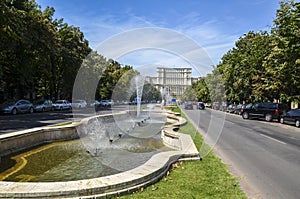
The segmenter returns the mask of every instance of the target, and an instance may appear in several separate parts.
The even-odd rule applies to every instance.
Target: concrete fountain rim
[[[199,153],[196,148],[191,137],[187,135],[176,132],[173,129],[183,125],[187,122],[185,119],[180,117],[173,112],[167,111],[166,116],[174,120],[178,120],[175,123],[167,125],[162,128],[162,138],[164,143],[168,146],[173,147],[176,151],[161,152],[152,156],[149,160],[142,165],[130,170],[116,174],[97,178],[60,182],[11,182],[1,181],[0,184],[1,189],[0,198],[5,198],[9,197],[20,198],[61,197],[79,197],[83,196],[90,197],[104,197],[108,195],[118,195],[124,193],[129,193],[147,185],[152,184],[162,178],[169,169],[170,165],[180,160],[192,159],[199,160]],[[56,127],[48,127],[46,130],[65,128],[73,128],[92,119],[99,117],[100,116],[93,116],[87,119],[83,119],[82,121],[64,126]],[[111,116],[111,114],[107,114],[106,116]]]

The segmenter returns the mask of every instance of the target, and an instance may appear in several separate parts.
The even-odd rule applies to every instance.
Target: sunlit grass
[[[187,199],[200,198],[223,198],[221,199],[247,198],[239,186],[238,180],[230,174],[226,166],[211,151],[207,156],[204,157],[202,161],[191,161],[181,162],[173,165],[173,170],[161,180],[153,185],[129,195],[123,196],[120,198],[134,198],[138,199],[143,198],[147,199],[151,198],[166,198],[179,199],[183,198]],[[199,133],[193,134],[196,130],[189,121],[186,125],[180,128],[179,132],[188,134],[192,134],[194,142],[198,149],[202,146],[203,140]],[[179,108],[171,108],[172,111],[181,112]],[[180,113],[182,117],[186,118],[184,114]]]

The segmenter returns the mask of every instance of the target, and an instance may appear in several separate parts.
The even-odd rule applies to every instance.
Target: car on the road
[[[280,103],[265,102],[260,103],[250,104],[245,107],[242,112],[242,118],[245,119],[257,118],[258,119],[264,119],[269,122],[275,119],[279,121],[280,120],[280,116],[286,113],[289,109],[288,105]]]
[[[205,104],[202,102],[198,102],[197,107],[198,109],[203,110],[205,109]]]
[[[14,115],[18,113],[33,113],[34,109],[34,107],[32,103],[27,100],[20,100],[16,102],[9,102],[4,104],[2,109],[1,110],[2,113],[8,114],[12,114]]]
[[[235,110],[234,113],[240,115],[242,115],[240,114],[244,111],[242,110],[247,106],[244,104],[240,104],[238,105],[237,105]]]
[[[109,100],[101,100],[100,102],[100,106],[107,107],[111,106],[110,105]]]
[[[219,102],[213,102],[212,105],[212,109],[217,110],[219,110],[220,107]]]
[[[78,109],[83,108],[87,108],[87,102],[84,100],[74,100],[72,103],[72,108],[77,108]]]
[[[207,103],[205,103],[205,107],[210,108],[212,108],[212,104],[209,102]]]
[[[227,107],[226,112],[230,113],[234,113],[236,108],[236,105],[232,104],[231,104]]]
[[[39,104],[34,107],[34,110],[38,112],[51,111],[53,111],[54,110],[53,103],[51,100],[46,100],[41,104]]]
[[[90,102],[88,106],[91,107],[96,107],[100,106],[100,102],[98,100],[94,100]]]
[[[184,108],[187,109],[193,109],[193,103],[189,101],[184,103]]]
[[[290,124],[294,125],[299,128],[300,126],[300,109],[293,109],[287,112],[287,113],[282,115],[280,118],[280,123],[285,124],[283,123]]]
[[[54,105],[53,103],[54,110],[71,110],[72,108],[72,107],[71,103],[66,100],[59,100],[55,101]]]

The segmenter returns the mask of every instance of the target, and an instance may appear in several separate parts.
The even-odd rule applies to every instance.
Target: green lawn
[[[247,198],[239,186],[238,180],[230,174],[226,166],[222,163],[220,159],[215,156],[213,152],[211,152],[206,156],[204,157],[202,161],[190,161],[174,164],[169,174],[157,183],[134,193],[129,195],[123,196],[120,198],[134,198],[138,199],[143,198],[147,199],[151,198],[170,198],[174,199],[205,198],[221,199]],[[179,132],[188,134],[192,131],[194,135],[195,129],[189,121],[186,125],[180,128]],[[197,132],[196,136],[192,136],[197,147],[199,149],[203,141],[202,137]],[[173,111],[182,112],[177,108],[172,108]],[[181,114],[182,117],[186,118],[185,115]]]

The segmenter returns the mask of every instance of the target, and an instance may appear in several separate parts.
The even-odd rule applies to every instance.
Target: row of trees
[[[39,6],[34,1],[28,0],[4,0],[0,2],[0,53],[0,86],[2,94],[2,98],[22,98],[26,96],[32,99],[36,96],[41,97],[43,96],[49,98],[56,97],[69,98],[76,73],[82,62],[85,56],[89,54],[91,50],[86,39],[80,29],[63,22],[63,19],[58,20],[53,18],[55,10],[48,7],[42,12]]]
[[[132,70],[131,66],[120,67],[122,65],[111,59],[108,60],[102,56],[91,50],[88,43],[80,29],[64,22],[63,19],[54,19],[53,17],[55,12],[54,8],[47,7],[43,12],[38,4],[33,0],[1,0],[0,3],[0,91],[0,103],[5,100],[14,99],[27,98],[31,100],[42,98],[53,99],[72,99],[73,86],[78,72],[88,72],[92,73],[79,83],[85,86],[85,90],[80,92],[83,97],[87,96],[89,79],[94,78],[97,89],[89,98],[104,99],[110,99],[112,95],[113,89],[118,81],[127,71]],[[83,70],[79,71],[81,67]]]
[[[135,81],[135,77],[141,74],[128,65],[122,67],[119,63],[111,59],[107,60],[101,55],[97,54],[97,52],[93,51],[84,59],[75,81],[73,94],[73,98],[91,100],[95,98],[98,99],[112,99],[115,101],[133,101],[137,98],[136,89],[137,86],[142,86],[142,82],[138,83],[141,85],[137,85]],[[142,96],[142,100],[146,101],[161,100],[161,96],[159,91],[152,85],[144,81]]]
[[[296,101],[300,103],[300,9],[300,4],[290,0],[280,2],[280,9],[277,10],[273,26],[270,32],[263,31],[255,32],[251,31],[239,38],[234,47],[225,54],[214,71],[202,80],[193,85],[194,90],[196,93],[198,100],[207,101],[210,99],[217,99],[225,101],[236,102],[274,101],[274,99],[286,102]],[[225,95],[221,95],[223,90]]]

